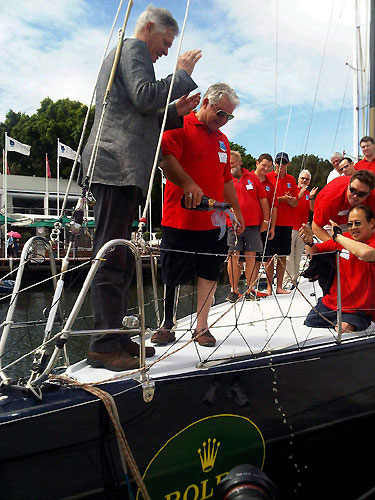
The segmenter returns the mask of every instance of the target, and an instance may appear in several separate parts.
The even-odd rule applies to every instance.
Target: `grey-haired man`
[[[141,196],[146,194],[157,145],[162,115],[171,82],[171,75],[161,80],[156,80],[153,65],[159,57],[167,54],[179,30],[177,23],[168,10],[150,6],[141,15],[136,25],[135,36],[124,41],[107,108],[97,155],[96,166],[92,182],[92,191],[97,201],[94,209],[96,224],[96,231],[93,248],[93,255],[109,240],[119,238],[130,239],[132,224]],[[124,247],[118,247],[112,252],[108,253],[94,280],[91,291],[96,329],[115,329],[121,327],[122,319],[127,310],[128,290],[133,277],[134,260],[129,250]],[[118,334],[95,335],[90,344],[87,361],[92,366],[118,371],[136,368],[139,364],[139,345]],[[182,55],[178,61],[171,99],[180,99],[168,108],[167,128],[181,127],[183,123],[181,117],[194,109],[199,102],[200,95],[186,96],[197,87],[190,75],[201,56],[201,50],[193,50]],[[83,172],[85,176],[93,147],[101,114],[102,103],[115,55],[115,48],[105,59],[99,74],[96,95],[96,110],[94,124],[82,156]],[[145,356],[153,356],[154,348],[147,348]]]

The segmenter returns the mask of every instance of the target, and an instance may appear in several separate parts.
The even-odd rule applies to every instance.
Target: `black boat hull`
[[[152,499],[193,500],[212,498],[215,485],[233,465],[251,462],[265,471],[276,486],[281,499],[339,498],[351,500],[359,497],[375,485],[375,471],[372,463],[375,421],[375,387],[373,369],[375,365],[375,339],[364,339],[337,345],[318,347],[256,359],[247,359],[187,374],[156,380],[155,395],[150,403],[143,402],[141,386],[132,381],[107,384],[101,387],[114,395],[125,434]],[[27,400],[17,391],[8,390],[8,398],[0,404],[0,499],[54,499],[86,494],[95,498],[115,498],[120,491],[127,498],[114,430],[103,404],[81,389],[61,388],[55,391],[46,392],[42,402]],[[209,472],[204,471],[203,446],[208,446],[208,438],[214,448],[211,458],[214,464]]]

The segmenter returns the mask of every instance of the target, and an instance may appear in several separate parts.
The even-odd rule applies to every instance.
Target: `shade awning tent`
[[[6,224],[5,223],[5,217],[1,212],[0,214],[0,225]],[[8,224],[12,224],[11,223],[16,221],[17,220],[13,218],[8,216],[7,219]]]
[[[19,218],[7,217],[7,221],[8,225],[18,227],[25,227],[29,228],[36,227],[44,227],[53,228],[56,222],[60,221],[64,226],[69,224],[72,218],[64,216],[62,220],[58,219],[42,219],[33,221],[33,215],[28,218],[25,214],[24,218]],[[90,228],[95,228],[95,221],[91,219],[85,224]],[[0,225],[5,224],[5,216],[0,213]]]
[[[25,216],[25,219],[15,218],[8,216],[7,221],[8,225],[13,225],[19,227],[26,227],[30,228],[37,227],[42,227],[53,228],[55,223],[61,219],[41,219],[33,222],[27,223],[27,216]],[[61,221],[63,225],[68,225],[72,218],[64,216]],[[95,228],[95,221],[91,218],[85,225],[90,228]],[[5,216],[0,212],[0,225],[5,224]],[[132,228],[137,228],[139,224],[138,220],[134,220],[132,224]],[[32,221],[32,216],[30,216],[30,221]]]
[[[69,225],[71,218],[67,217],[63,217],[61,221],[59,219],[39,220],[25,226],[23,227],[30,227],[28,228],[37,227],[44,227],[53,228],[55,223],[60,221],[63,225]],[[85,225],[86,227],[93,228],[95,227],[95,221],[93,220],[89,220]]]

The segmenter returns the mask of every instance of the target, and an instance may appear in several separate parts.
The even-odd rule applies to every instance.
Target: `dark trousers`
[[[329,328],[333,326],[323,318],[326,318],[336,325],[337,323],[337,310],[332,310],[324,305],[320,297],[316,306],[315,307],[318,312],[322,314],[323,319],[313,308],[309,313],[304,322],[306,326],[318,328]],[[358,332],[367,329],[371,323],[371,317],[361,312],[355,313],[348,313],[342,312],[342,321],[354,326]]]
[[[127,247],[117,246],[114,250],[107,253],[105,262],[101,264],[91,286],[91,296],[95,321],[94,329],[118,328],[122,327],[122,319],[127,311],[129,289],[134,272],[134,258],[132,253]],[[130,240],[133,222],[140,199],[140,189],[134,186],[114,186],[99,184],[93,184],[91,189],[96,200],[94,211],[96,229],[93,246],[93,258],[104,244],[110,240],[120,238]],[[127,336],[119,334],[100,334],[94,336],[90,344],[89,351],[100,352],[110,352],[121,350],[121,346],[128,341]]]

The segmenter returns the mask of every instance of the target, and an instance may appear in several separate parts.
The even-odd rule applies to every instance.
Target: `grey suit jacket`
[[[135,38],[125,40],[111,91],[103,125],[93,178],[93,183],[121,186],[135,185],[141,188],[144,195],[146,194],[160,130],[160,116],[166,102],[172,76],[156,81],[153,64],[146,43]],[[101,114],[103,100],[113,62],[116,49],[113,49],[104,61],[99,74],[96,96],[96,106],[94,123],[86,145],[82,154],[82,167],[84,177],[86,174]],[[172,101],[193,90],[198,86],[184,70],[177,70],[171,98]],[[183,122],[177,115],[176,105],[172,104],[169,108],[166,129],[182,127]]]

